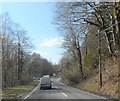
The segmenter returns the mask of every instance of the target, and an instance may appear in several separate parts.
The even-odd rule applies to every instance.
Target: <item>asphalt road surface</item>
[[[31,99],[34,101],[42,101],[39,99],[65,99],[63,100],[68,99],[75,99],[73,100],[78,99],[96,99],[96,101],[99,99],[101,99],[101,101],[105,101],[103,100],[106,99],[106,98],[93,94],[77,89],[63,84],[63,83],[60,82],[58,78],[52,78],[53,84],[52,89],[48,89],[40,90],[39,85],[33,90],[30,94],[26,95],[22,101],[31,101]]]

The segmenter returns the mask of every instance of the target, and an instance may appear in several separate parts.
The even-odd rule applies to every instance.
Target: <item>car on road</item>
[[[50,76],[44,76],[40,78],[40,89],[48,88],[51,89],[52,87],[52,82]]]
[[[40,80],[40,77],[33,77],[33,80]]]

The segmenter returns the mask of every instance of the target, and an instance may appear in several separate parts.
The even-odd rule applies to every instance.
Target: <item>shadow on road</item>
[[[62,90],[62,88],[57,88],[53,87],[51,88],[43,88],[39,90]]]

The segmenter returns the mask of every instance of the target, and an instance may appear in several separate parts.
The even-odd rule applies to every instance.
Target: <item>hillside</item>
[[[61,75],[62,81],[66,84],[73,85],[71,86],[76,86],[85,90],[95,92],[108,97],[113,98],[118,98],[118,79],[120,75],[118,73],[118,69],[120,65],[120,53],[120,23],[119,25],[120,19],[120,9],[116,9],[116,8],[120,8],[120,2],[116,3],[112,2],[112,3],[105,2],[105,3],[100,2],[97,4],[93,2],[89,3],[89,2],[80,3],[82,2],[77,2],[75,3],[67,3],[57,4],[56,6],[55,21],[58,28],[61,32],[64,40],[62,46],[65,50],[65,51],[59,63],[59,65],[61,68]],[[98,74],[103,74],[103,77]]]
[[[118,99],[119,92],[118,85],[119,81],[118,79],[120,78],[120,74],[118,69],[119,69],[120,58],[119,60],[115,58],[111,58],[113,59],[108,59],[104,62],[106,63],[105,67],[103,71],[103,86],[101,89],[99,86],[99,76],[97,71],[96,70],[96,74],[95,76],[88,79],[83,82],[78,84],[77,87],[80,88],[81,88],[88,91],[100,94],[101,95],[105,95],[110,98],[116,99],[116,98]]]

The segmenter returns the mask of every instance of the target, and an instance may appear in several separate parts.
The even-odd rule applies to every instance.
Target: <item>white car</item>
[[[44,88],[42,89],[47,88],[51,89],[52,87],[52,82],[50,77],[48,76],[44,76],[40,78],[40,89]]]

